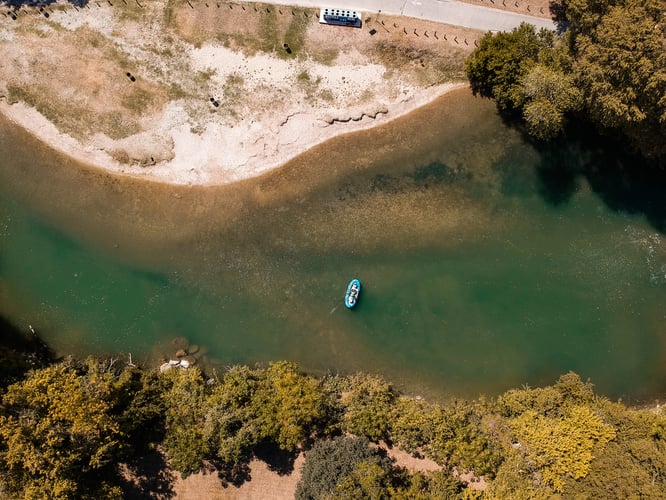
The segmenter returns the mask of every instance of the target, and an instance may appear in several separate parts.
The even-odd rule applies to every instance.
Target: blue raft
[[[358,279],[354,278],[349,282],[346,293],[344,302],[346,307],[350,309],[355,307],[358,301],[359,296],[361,288],[361,284]]]

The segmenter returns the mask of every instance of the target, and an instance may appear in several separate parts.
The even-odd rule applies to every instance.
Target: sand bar
[[[14,21],[5,15],[0,26],[0,112],[53,148],[107,171],[166,183],[192,185],[222,184],[256,176],[276,167],[332,137],[384,124],[428,103],[452,89],[465,86],[462,62],[482,32],[397,16],[367,17],[361,29],[320,25],[316,20],[317,10],[261,4],[227,4],[154,1],[144,6],[89,4],[90,8],[76,9],[68,4],[55,4],[45,12],[23,7]],[[289,40],[289,54],[282,46]]]

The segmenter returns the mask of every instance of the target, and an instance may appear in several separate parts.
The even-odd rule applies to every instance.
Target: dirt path
[[[418,1],[396,0],[355,0],[351,2],[344,0],[290,0],[295,5],[316,9],[322,6],[345,9],[353,8],[366,14],[373,15],[381,13],[431,21],[485,31],[508,31],[518,26],[523,22],[533,24],[539,28],[555,29],[550,17],[548,0],[422,0]],[[285,0],[270,0],[279,3]]]

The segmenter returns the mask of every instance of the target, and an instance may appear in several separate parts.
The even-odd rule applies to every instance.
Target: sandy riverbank
[[[156,128],[119,140],[100,135],[86,142],[82,142],[62,132],[38,111],[22,102],[11,104],[0,102],[0,111],[13,122],[35,135],[38,139],[51,147],[76,159],[111,172],[172,184],[208,185],[221,184],[254,177],[283,164],[314,146],[340,134],[350,133],[386,123],[430,102],[449,91],[464,86],[458,82],[421,89],[410,89],[406,96],[393,102],[389,99],[365,110],[343,110],[338,115],[325,109],[292,110],[281,122],[278,116],[264,122],[244,121],[236,125],[208,124],[202,133],[193,132],[182,109],[175,106],[167,110]],[[330,123],[334,116],[341,117],[339,122]],[[129,161],[123,161],[126,153]]]
[[[256,176],[335,136],[380,125],[428,103],[450,90],[462,86],[462,62],[481,34],[474,31],[405,18],[365,17],[363,29],[324,26],[317,23],[316,11],[260,4],[152,2],[140,8],[130,5],[91,4],[82,9],[59,3],[43,12],[23,8],[15,21],[4,15],[0,29],[0,112],[47,144],[71,156],[108,171],[173,184],[220,184]]]

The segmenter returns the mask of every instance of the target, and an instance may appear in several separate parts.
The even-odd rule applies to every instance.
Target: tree
[[[391,427],[390,436],[393,443],[407,452],[412,453],[424,448],[429,443],[433,436],[435,419],[434,416],[436,412],[435,407],[422,400],[416,400],[405,397],[400,397],[396,400],[391,417]]]
[[[342,404],[344,408],[343,427],[349,433],[367,437],[374,442],[388,437],[391,414],[396,395],[392,387],[379,377],[359,374],[349,378],[349,390],[343,393]]]
[[[211,393],[206,402],[205,415],[205,420],[202,431],[204,440],[210,444],[212,452],[215,458],[221,461],[224,466],[229,467],[249,459],[254,449],[261,440],[260,428],[253,409],[253,399],[262,379],[262,372],[245,366],[233,366],[224,375],[221,381],[213,386]]]
[[[150,370],[145,370],[135,367],[125,367],[118,375],[113,385],[112,404],[112,413],[117,416],[118,423],[123,432],[125,444],[122,451],[126,454],[141,453],[163,440],[165,431],[164,418],[166,406],[162,396],[164,388],[158,372]]]
[[[501,457],[493,440],[485,430],[482,420],[482,413],[476,405],[462,401],[455,401],[452,405],[437,408],[432,417],[433,434],[425,448],[426,454],[442,466],[457,467],[460,472],[472,470],[477,474],[492,477],[501,461]]]
[[[495,477],[484,492],[484,499],[491,500],[503,500],[507,499],[518,500],[528,500],[553,498],[552,491],[548,490],[544,491],[537,487],[526,466],[524,458],[517,450],[510,448],[503,453],[505,459],[499,468]]]
[[[663,409],[645,408],[629,408],[622,404],[597,397],[594,403],[595,412],[615,429],[616,437],[593,459],[589,473],[583,480],[576,481],[568,480],[568,491],[574,491],[588,497],[593,496],[600,498],[663,498],[663,493],[666,489],[666,436],[663,431],[666,426],[666,414]]]
[[[117,497],[120,491],[98,478],[94,492],[88,489],[96,474],[113,463],[114,457],[123,446],[123,432],[112,411],[115,373],[90,359],[86,365],[78,366],[70,361],[30,372],[24,380],[9,386],[2,399],[3,409],[0,419],[0,466],[3,471],[5,489],[15,494],[23,492],[25,496],[35,498],[88,498]]]
[[[276,443],[284,450],[292,451],[307,438],[321,425],[325,426],[329,413],[330,406],[325,394],[319,382],[313,377],[302,374],[295,364],[287,362],[270,363],[265,372],[265,377],[254,396],[253,401],[254,411],[259,423],[261,437]]]
[[[523,26],[510,33],[486,34],[466,62],[467,74],[474,93],[495,99],[499,111],[511,117],[521,116],[531,136],[547,140],[557,136],[565,129],[567,116],[572,115],[594,125],[599,132],[621,138],[644,157],[661,162],[666,160],[666,39],[663,19],[666,8],[666,0],[553,0],[551,10],[564,33],[559,36]]]
[[[30,370],[47,366],[55,360],[55,353],[35,334],[28,336],[0,314],[0,387],[3,388],[10,384],[19,380]]]
[[[190,368],[186,370],[174,369],[168,371],[162,375],[166,387],[163,392],[166,429],[163,445],[173,469],[180,472],[183,478],[200,470],[206,457],[210,455],[209,442],[204,439],[203,431],[204,417],[206,413],[206,398],[204,382],[201,372],[196,368]]]
[[[583,382],[575,372],[570,372],[559,377],[554,385],[541,388],[533,388],[511,389],[500,396],[497,401],[497,410],[501,415],[509,417],[521,415],[527,411],[531,410],[539,414],[550,417],[559,417],[565,414],[568,406],[574,404],[587,405],[596,400],[591,382]]]
[[[521,82],[524,101],[523,112],[523,117],[527,125],[528,131],[534,137],[544,140],[553,139],[562,133],[564,127],[565,115],[572,110],[578,109],[581,101],[580,91],[575,87],[573,77],[564,73],[541,64],[535,64],[524,76]]]
[[[509,33],[486,33],[480,41],[478,46],[466,60],[466,72],[474,94],[495,99],[498,109],[503,112],[514,113],[520,110],[524,102],[524,94],[522,90],[522,80],[524,76],[537,61],[541,50],[547,48],[552,48],[555,40],[554,35],[546,30],[542,30],[537,33],[534,26],[524,23]]]
[[[202,439],[210,445],[210,457],[220,461],[226,466],[231,466],[250,457],[255,448],[262,444],[274,444],[291,453],[312,437],[325,432],[332,418],[332,405],[320,382],[316,378],[303,374],[293,362],[274,362],[265,369],[252,369],[240,366],[233,367],[225,373],[220,383],[213,386],[203,405]]]
[[[342,495],[347,491],[358,491],[363,488],[373,489],[377,482],[382,483],[385,478],[385,472],[391,468],[390,461],[377,449],[370,448],[368,439],[359,437],[338,437],[332,440],[318,441],[306,455],[301,478],[297,486],[295,497],[298,500],[320,499],[332,495],[334,498],[336,489],[339,485],[338,495]],[[364,478],[352,475],[360,468],[371,474],[373,479],[368,483],[360,484]]]
[[[372,500],[377,500],[389,498],[392,489],[391,484],[391,476],[390,469],[382,466],[378,463],[374,461],[360,461],[355,464],[353,470],[348,474],[339,480],[329,498],[339,500],[367,499]]]
[[[624,5],[612,6],[591,26],[584,25],[575,40],[575,76],[592,119],[602,130],[617,130],[626,136],[645,156],[652,157],[666,156],[666,39],[663,17],[666,7],[666,2],[649,2],[645,5],[635,0],[627,0]],[[660,8],[654,8],[655,4],[660,4]]]
[[[525,451],[527,461],[533,469],[554,491],[560,494],[563,490],[566,478],[578,479],[583,478],[589,473],[594,456],[601,453],[605,445],[616,436],[613,427],[606,424],[586,406],[571,406],[563,418],[551,418],[542,416],[533,411],[529,410],[511,422],[517,441]]]
[[[571,29],[575,35],[580,32],[589,32],[593,27],[597,25],[610,6],[618,2],[616,0],[551,0],[551,11],[554,15],[556,21]]]

